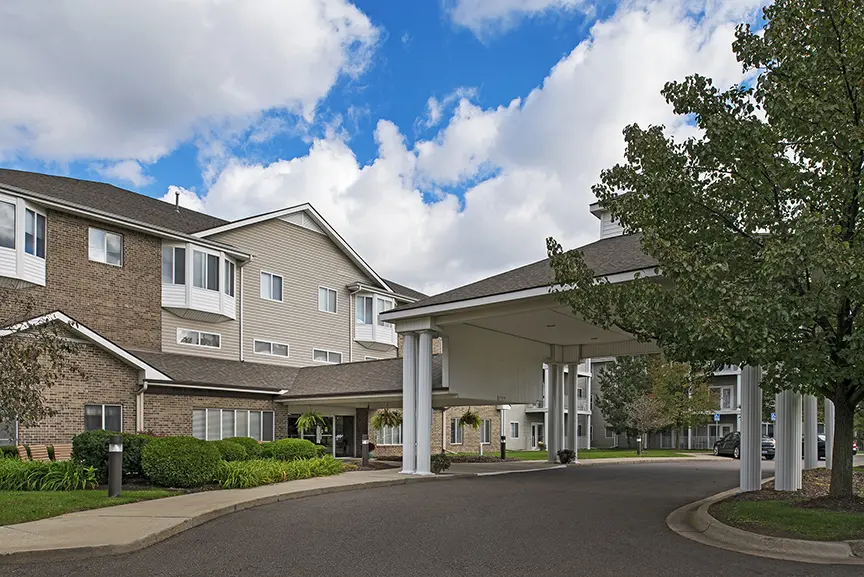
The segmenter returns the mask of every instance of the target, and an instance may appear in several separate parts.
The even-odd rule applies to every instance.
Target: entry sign
[[[770,416],[770,420],[773,422],[776,421],[776,413],[772,412]]]
[[[719,422],[720,420],[720,415],[719,413],[715,413],[713,416],[714,422]]]

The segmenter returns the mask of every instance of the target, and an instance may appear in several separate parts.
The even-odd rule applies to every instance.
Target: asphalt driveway
[[[665,525],[665,516],[678,506],[737,485],[737,461],[609,465],[405,485],[333,494],[264,506],[221,518],[137,553],[88,561],[0,566],[0,575],[44,577],[277,576],[473,576],[666,576],[858,576],[861,568],[799,564],[742,555],[701,545],[673,534]],[[773,473],[773,463],[764,463],[765,475]]]

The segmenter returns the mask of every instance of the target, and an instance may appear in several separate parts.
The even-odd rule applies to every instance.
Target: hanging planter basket
[[[373,415],[371,422],[372,427],[376,430],[380,430],[386,427],[390,427],[394,428],[402,425],[403,420],[401,412],[394,409],[385,408],[378,411]]]
[[[469,427],[475,430],[479,429],[482,423],[479,413],[468,408],[462,415],[460,418],[460,423],[464,426]]]
[[[317,427],[321,427],[323,431],[328,431],[328,425],[327,421],[321,413],[313,411],[309,411],[302,414],[298,417],[296,424],[298,431],[302,434],[308,431],[314,431]]]

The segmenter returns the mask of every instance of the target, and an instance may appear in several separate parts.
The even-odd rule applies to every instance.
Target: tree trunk
[[[854,406],[850,406],[849,402],[844,398],[835,398],[835,427],[830,488],[829,493],[831,497],[840,498],[850,498],[854,495],[853,488],[853,462],[852,447],[854,436]]]

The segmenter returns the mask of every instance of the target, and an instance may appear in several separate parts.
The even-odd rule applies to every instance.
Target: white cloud
[[[599,223],[587,210],[600,171],[621,160],[624,148],[622,129],[630,122],[663,124],[674,134],[692,133],[692,129],[674,115],[659,93],[665,82],[697,71],[712,76],[721,87],[741,79],[741,70],[731,51],[734,27],[728,20],[747,18],[759,3],[739,3],[740,11],[718,18],[711,3],[703,5],[693,0],[662,0],[621,7],[612,18],[593,26],[590,37],[561,60],[536,89],[504,106],[482,109],[463,97],[452,110],[446,123],[432,139],[408,145],[396,125],[382,120],[377,127],[378,156],[373,162],[362,166],[342,137],[334,133],[314,142],[307,155],[263,166],[234,160],[220,173],[203,199],[205,209],[228,219],[307,201],[313,204],[378,271],[408,285],[433,292],[468,282],[545,257],[545,238],[552,234],[566,246],[577,246],[598,238]],[[462,200],[446,192],[453,185],[469,187]],[[694,19],[701,5],[706,11],[705,18]]]
[[[572,10],[586,6],[586,0],[451,0],[445,3],[445,10],[453,22],[470,29],[477,35],[482,37],[496,31],[504,31],[514,26],[521,18],[536,16],[555,10]]]
[[[140,163],[134,160],[125,160],[113,164],[103,165],[94,165],[92,168],[100,175],[110,180],[127,182],[134,186],[139,187],[149,184],[153,182],[152,178],[144,174],[143,169]]]
[[[193,191],[177,186],[169,186],[168,192],[160,199],[171,204],[178,204],[182,207],[201,212],[204,211],[204,204],[199,196]]]
[[[221,0],[122,2],[111,0],[81,0],[77,2],[7,2],[0,6],[0,154],[61,161],[79,158],[131,159],[150,162],[170,152],[176,145],[215,126],[242,130],[261,118],[261,112],[274,108],[287,110],[311,120],[318,102],[327,94],[341,74],[358,74],[365,66],[379,35],[367,17],[346,0]]]

